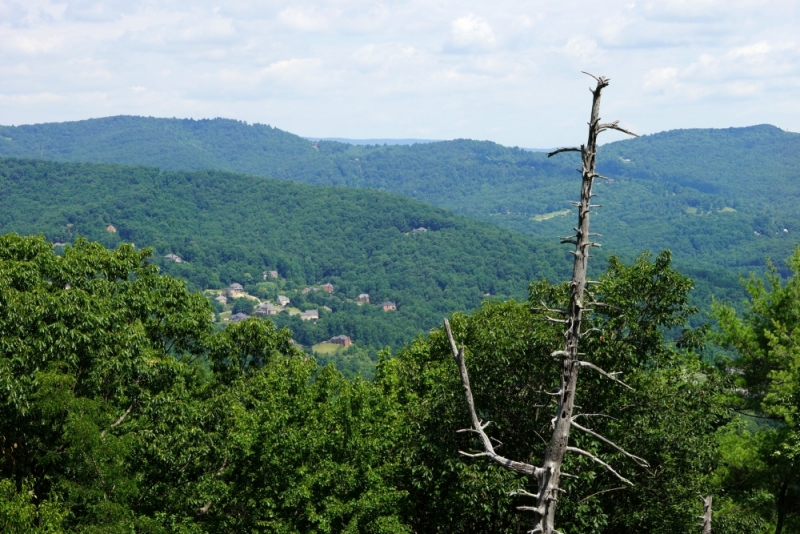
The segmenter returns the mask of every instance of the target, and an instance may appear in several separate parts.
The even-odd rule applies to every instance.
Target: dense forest
[[[516,533],[530,530],[530,480],[468,454],[483,450],[476,434],[460,431],[470,424],[459,371],[441,321],[447,317],[469,364],[474,400],[504,455],[525,460],[543,457],[561,371],[553,357],[564,344],[563,328],[549,316],[566,305],[571,254],[555,245],[575,221],[565,202],[575,190],[575,161],[469,140],[402,146],[364,146],[308,141],[271,127],[224,120],[193,121],[116,117],[71,123],[0,128],[0,206],[0,510],[0,532],[98,532],[217,533],[227,532]],[[604,208],[592,224],[605,236],[591,263],[593,309],[587,312],[581,348],[599,366],[619,373],[630,389],[587,370],[575,392],[590,431],[569,436],[571,444],[608,463],[568,455],[558,507],[558,529],[565,534],[700,532],[701,496],[714,496],[714,533],[782,534],[800,532],[797,405],[800,398],[800,256],[792,212],[797,136],[767,125],[750,128],[669,132],[602,146],[598,169],[613,179],[597,186]],[[215,296],[235,281],[254,299],[289,295],[296,310],[315,308],[320,319],[305,321],[288,313],[223,323]],[[351,335],[354,345],[329,353],[311,353],[307,347],[339,334]],[[253,309],[254,300],[232,296],[224,314]],[[395,302],[397,310],[383,311],[382,300]],[[370,293],[371,304],[356,302],[359,294]]]
[[[45,235],[49,240],[70,245],[81,235],[113,248],[124,242],[154,248],[161,271],[186,279],[191,289],[223,288],[236,281],[256,295],[271,296],[261,273],[275,269],[285,281],[282,287],[297,307],[332,308],[313,324],[278,317],[279,325],[292,324],[300,342],[309,345],[343,333],[365,346],[398,348],[437,324],[445,313],[476,308],[484,298],[524,298],[529,280],[543,278],[554,280],[565,276],[564,252],[551,242],[527,237],[396,195],[375,191],[335,187],[317,187],[217,171],[163,172],[151,167],[129,167],[107,164],[79,164],[32,160],[0,159],[0,231]],[[373,303],[393,301],[398,310],[387,314],[373,306],[358,307],[351,302],[361,293],[370,293]],[[302,295],[300,289],[321,282],[333,283],[335,292]],[[168,254],[177,254],[184,260],[179,264],[164,258]]]
[[[478,447],[471,435],[457,432],[469,418],[447,338],[437,328],[398,351],[382,353],[374,381],[350,380],[291,347],[289,330],[277,330],[269,320],[252,318],[217,332],[209,322],[210,303],[180,280],[161,274],[144,253],[124,244],[113,251],[81,239],[59,256],[44,238],[0,235],[0,372],[3,388],[0,428],[0,527],[7,533],[102,532],[376,532],[525,532],[525,497],[508,494],[527,480],[483,460],[458,454]],[[625,264],[614,259],[593,290],[608,305],[590,317],[592,329],[583,346],[597,364],[620,371],[631,391],[589,373],[582,381],[577,397],[585,412],[607,414],[591,421],[592,429],[647,461],[647,467],[639,467],[592,434],[575,435],[575,443],[612,463],[633,486],[620,485],[606,468],[580,456],[569,457],[565,465],[571,476],[560,499],[558,524],[562,533],[696,533],[701,494],[715,496],[714,533],[795,533],[800,525],[796,504],[800,479],[794,460],[796,443],[797,333],[800,305],[800,250],[789,262],[794,275],[787,283],[777,274],[750,282],[751,303],[745,316],[721,305],[714,309],[720,325],[715,339],[741,354],[734,363],[706,364],[695,352],[710,333],[686,328],[692,282],[671,268],[669,252]],[[486,302],[475,313],[451,315],[455,337],[467,346],[476,400],[508,456],[541,456],[553,401],[546,392],[559,378],[551,352],[563,342],[560,328],[542,320],[541,302],[556,305],[566,294],[566,284],[532,283],[528,301]],[[681,331],[677,344],[667,341],[666,330]]]
[[[379,189],[397,193],[503,227],[548,237],[568,234],[573,218],[558,216],[571,208],[576,180],[577,158],[548,159],[546,154],[477,141],[459,140],[402,146],[356,146],[324,140],[314,146],[308,140],[269,126],[222,119],[201,121],[120,116],[75,122],[0,127],[0,155],[75,161],[111,162],[154,166],[167,170],[219,169],[315,184]],[[606,237],[603,243],[617,254],[632,260],[641,250],[672,249],[676,264],[705,287],[704,279],[725,277],[725,271],[743,273],[762,267],[765,256],[784,257],[790,253],[799,231],[791,200],[797,192],[794,156],[800,148],[800,135],[765,125],[717,130],[676,130],[603,145],[597,170],[614,180],[597,186],[604,209],[598,212],[594,226]],[[735,275],[725,285],[736,286]]]

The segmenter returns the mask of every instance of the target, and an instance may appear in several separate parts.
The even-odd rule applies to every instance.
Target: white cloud
[[[670,128],[772,122],[791,130],[800,130],[800,109],[795,96],[800,88],[800,54],[795,22],[800,16],[800,3],[759,0],[570,0],[560,2],[496,0],[489,6],[477,0],[261,0],[229,0],[223,4],[208,0],[0,0],[0,75],[3,79],[0,113],[4,123],[56,121],[122,113],[204,117],[226,116],[272,124],[301,134],[355,137],[474,137],[523,146],[553,146],[582,137],[588,103],[583,69],[612,78],[603,106],[609,116],[637,123],[642,133]]]
[[[305,9],[293,7],[289,7],[281,11],[277,18],[280,23],[290,28],[306,32],[315,32],[327,30],[329,25],[327,18],[313,9]]]
[[[473,14],[469,14],[458,18],[451,23],[450,36],[449,42],[446,48],[459,51],[478,50],[489,50],[495,47],[497,43],[494,32],[490,24],[485,20]]]

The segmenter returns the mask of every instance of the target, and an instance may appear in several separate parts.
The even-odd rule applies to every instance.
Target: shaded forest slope
[[[459,140],[402,146],[356,146],[324,140],[318,144],[269,126],[223,119],[205,120],[163,119],[123,116],[91,120],[0,128],[0,155],[43,158],[67,161],[92,161],[150,165],[169,170],[219,169],[322,185],[340,185],[391,191],[503,227],[552,238],[570,231],[574,217],[563,216],[576,189],[578,159],[569,154],[549,160],[545,154],[485,142]],[[787,257],[800,227],[794,219],[792,201],[800,194],[796,166],[800,135],[764,125],[745,128],[676,130],[608,144],[601,148],[599,170],[615,181],[597,186],[604,209],[599,212],[595,227],[606,236],[604,245],[630,258],[642,250],[673,249],[677,265],[699,278],[725,276],[720,267],[739,272],[761,266],[765,256]]]
[[[397,304],[397,313],[381,314],[375,329],[393,325],[377,343],[396,345],[433,326],[448,312],[476,308],[487,293],[501,298],[525,298],[529,281],[543,277],[553,280],[564,278],[565,251],[552,243],[515,233],[401,196],[372,190],[312,186],[220,171],[164,172],[152,167],[129,167],[113,164],[69,163],[11,158],[0,160],[0,233],[43,234],[50,240],[71,243],[80,235],[113,248],[122,241],[155,248],[158,262],[166,272],[187,279],[193,288],[223,287],[235,281],[246,285],[260,281],[264,270],[275,270],[295,288],[322,282],[332,282],[339,296],[354,299],[359,293],[369,293],[374,303],[389,299]],[[179,264],[163,260],[165,254],[176,253],[185,261]],[[428,231],[411,233],[421,227]]]

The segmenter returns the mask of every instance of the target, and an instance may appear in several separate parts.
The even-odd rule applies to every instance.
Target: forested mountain
[[[310,141],[272,127],[221,119],[196,121],[122,116],[74,122],[0,128],[0,155],[33,157],[70,161],[91,161],[151,165],[170,170],[219,169],[317,184],[373,188],[394,192],[507,228],[548,237],[567,234],[574,218],[562,216],[574,194],[577,158],[568,154],[549,160],[545,154],[484,142],[461,140],[401,146],[356,146],[323,140],[314,146]],[[697,279],[706,292],[712,289],[706,281],[729,287],[737,286],[734,273],[761,267],[765,256],[783,257],[788,255],[800,229],[795,220],[791,202],[800,193],[794,159],[800,145],[800,136],[767,125],[719,130],[678,130],[607,144],[600,149],[599,171],[615,181],[598,185],[599,200],[604,206],[594,221],[606,248],[630,258],[642,250],[673,249],[677,266]]]
[[[54,242],[73,243],[79,235],[113,248],[124,242],[155,249],[158,262],[165,272],[185,278],[193,289],[222,288],[235,281],[252,288],[262,281],[262,271],[277,270],[292,290],[322,282],[333,283],[336,295],[354,300],[361,292],[370,294],[374,304],[389,299],[397,304],[397,311],[388,314],[371,307],[326,315],[316,325],[319,338],[306,340],[315,343],[339,334],[350,334],[356,341],[379,347],[387,345],[397,347],[438,323],[447,312],[477,308],[486,294],[502,298],[525,298],[529,281],[543,277],[553,280],[564,277],[564,254],[554,243],[517,234],[397,195],[378,191],[331,187],[317,187],[220,171],[163,172],[151,167],[128,167],[112,164],[79,164],[36,160],[0,159],[0,233],[43,234]],[[327,303],[322,294],[305,297],[295,304],[319,308]],[[182,264],[164,260],[163,256],[173,253],[182,257]],[[338,300],[328,306],[340,312]]]

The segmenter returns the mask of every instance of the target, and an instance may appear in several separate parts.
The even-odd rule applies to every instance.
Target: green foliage
[[[56,503],[45,500],[40,501],[38,506],[31,501],[36,497],[26,484],[22,485],[21,491],[17,491],[14,483],[8,479],[0,480],[0,531],[10,534],[46,534],[63,532],[62,527],[66,514]]]
[[[252,316],[256,303],[252,299],[241,297],[234,300],[232,311],[233,314],[240,313],[244,313]]]
[[[79,234],[114,248],[124,241],[155,248],[162,271],[186,279],[192,289],[221,288],[233,282],[247,283],[245,274],[260,281],[262,271],[276,269],[287,279],[283,289],[294,290],[319,282],[333,282],[340,305],[328,304],[337,311],[319,322],[320,336],[299,341],[309,345],[339,334],[350,335],[355,341],[378,347],[400,347],[420,331],[428,329],[453,310],[477,308],[485,292],[500,296],[523,296],[530,278],[555,275],[549,259],[556,246],[477,222],[408,199],[375,191],[312,187],[281,181],[216,172],[162,173],[152,168],[14,160],[1,160],[0,165],[0,231],[44,234],[50,239],[71,243]],[[341,298],[352,300],[365,291],[377,302],[390,299],[398,304],[398,313],[380,314],[376,307],[348,305]],[[179,264],[159,257],[172,252],[185,261]],[[409,231],[424,225],[429,232],[409,235]],[[321,295],[307,299],[325,305]],[[105,230],[110,223],[118,230],[115,234]],[[271,295],[274,287],[262,286],[265,293]]]
[[[763,280],[752,275],[745,285],[750,296],[744,315],[739,316],[732,307],[715,302],[713,310],[719,325],[718,342],[735,351],[737,358],[728,364],[741,394],[732,398],[732,404],[746,413],[757,416],[764,423],[747,428],[742,420],[720,436],[725,454],[726,469],[720,476],[723,484],[729,485],[739,504],[773,523],[778,534],[781,530],[794,531],[800,527],[800,517],[794,504],[800,496],[800,469],[798,465],[800,446],[800,422],[797,415],[800,396],[800,327],[800,248],[796,248],[787,264],[793,275],[784,281],[773,265]]]
[[[397,193],[504,227],[541,236],[567,235],[573,224],[572,216],[537,221],[535,216],[564,210],[575,189],[577,156],[566,155],[549,160],[544,153],[505,147],[489,142],[459,140],[403,146],[358,146],[322,141],[316,149],[309,141],[268,126],[221,119],[201,121],[136,117],[113,117],[85,121],[0,128],[0,155],[74,161],[91,161],[155,166],[169,170],[221,169],[314,184],[378,189]],[[794,169],[800,136],[766,124],[747,128],[676,130],[603,145],[599,153],[598,170],[615,181],[596,185],[605,209],[598,211],[592,225],[605,236],[604,246],[630,261],[642,250],[672,249],[677,265],[698,281],[695,297],[698,302],[707,302],[712,294],[727,301],[743,297],[735,275],[760,267],[761,259],[768,255],[788,255],[799,231],[792,201],[798,193]]]
[[[608,415],[586,418],[592,429],[649,461],[650,469],[638,468],[608,445],[575,429],[571,439],[579,447],[602,456],[637,485],[633,488],[623,487],[607,471],[582,457],[569,457],[564,469],[581,480],[566,482],[567,493],[560,503],[559,528],[564,532],[648,532],[657,533],[692,532],[698,508],[697,493],[708,489],[710,471],[716,464],[714,431],[729,420],[721,399],[724,381],[693,354],[681,352],[665,341],[664,331],[685,325],[692,310],[687,301],[692,283],[671,269],[669,254],[661,254],[652,262],[645,256],[629,267],[614,259],[595,292],[606,305],[588,321],[597,331],[585,339],[587,358],[604,369],[619,371],[635,391],[626,390],[589,370],[582,372],[577,400],[583,413]],[[401,439],[409,483],[410,502],[415,503],[409,521],[418,532],[516,532],[526,527],[527,517],[512,512],[514,505],[530,504],[524,499],[508,497],[507,492],[529,482],[481,459],[463,459],[457,451],[481,450],[471,435],[456,432],[468,424],[462,389],[445,334],[437,330],[426,339],[420,339],[392,359],[380,361],[377,382],[403,406],[405,436]],[[563,342],[561,331],[545,322],[537,307],[556,307],[566,299],[566,285],[532,284],[529,303],[487,303],[473,315],[454,314],[451,321],[457,341],[465,343],[471,382],[482,420],[491,420],[491,435],[502,443],[504,456],[536,463],[543,455],[552,415],[552,398],[545,394],[558,384],[558,370],[551,355]]]
[[[113,251],[80,239],[59,257],[42,237],[25,238],[13,235],[0,236],[0,447],[0,524],[6,532],[299,532],[407,532],[396,512],[406,494],[393,486],[397,462],[391,454],[397,432],[391,404],[369,382],[348,380],[331,367],[324,369],[291,348],[289,330],[277,331],[272,323],[252,318],[214,334],[209,321],[210,306],[201,295],[187,292],[184,282],[160,274],[146,261],[149,253],[124,245]]]

